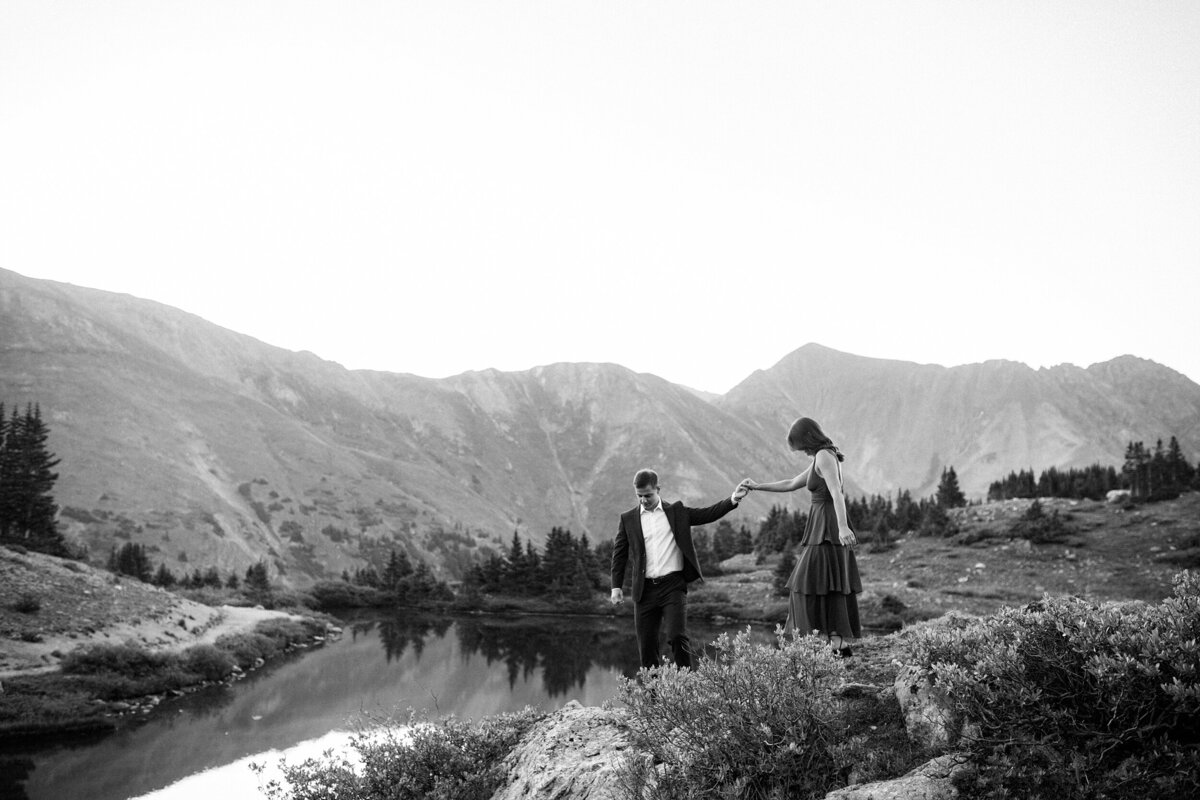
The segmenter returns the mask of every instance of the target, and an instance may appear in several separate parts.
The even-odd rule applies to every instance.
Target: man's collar
[[[646,509],[643,505],[639,504],[639,509],[641,514],[645,514],[652,513],[657,510],[665,510],[661,498],[658,503],[655,507],[650,509]]]

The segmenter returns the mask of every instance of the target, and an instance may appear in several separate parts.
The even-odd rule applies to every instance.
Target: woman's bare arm
[[[772,492],[791,492],[806,485],[813,465],[809,465],[803,472],[791,479],[784,479],[768,483],[758,483],[749,479],[744,480],[741,484],[752,490]]]
[[[848,517],[840,472],[836,456],[828,450],[820,450],[817,455],[814,462],[818,475],[824,478],[832,499],[839,528],[839,539],[842,545],[856,544],[856,539],[848,523]]]

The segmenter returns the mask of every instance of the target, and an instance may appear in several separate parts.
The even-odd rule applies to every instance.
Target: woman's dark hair
[[[831,440],[822,430],[817,422],[810,418],[801,417],[794,422],[789,431],[787,439],[789,445],[792,449],[801,450],[810,455],[815,455],[820,449],[831,449],[839,461],[844,461],[844,456]]]

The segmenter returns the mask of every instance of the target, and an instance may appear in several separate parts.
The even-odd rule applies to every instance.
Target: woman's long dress
[[[861,580],[853,550],[840,544],[838,524],[832,498],[825,480],[816,474],[815,468],[810,470],[807,486],[813,498],[800,548],[799,559],[786,585],[790,588],[789,610],[785,630],[795,628],[804,633],[835,634],[845,638],[858,638],[861,633],[856,595],[862,592]]]

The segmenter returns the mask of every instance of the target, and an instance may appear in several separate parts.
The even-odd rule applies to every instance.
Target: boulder
[[[625,710],[583,706],[572,700],[531,729],[504,761],[505,778],[502,788],[494,794],[492,800],[618,800],[616,772],[624,762],[630,747]]]
[[[952,783],[959,771],[967,768],[961,756],[954,754],[946,754],[930,761],[899,778],[847,787],[827,794],[824,800],[952,800],[961,796]]]
[[[907,732],[912,740],[930,750],[940,750],[955,744],[960,738],[962,731],[962,722],[954,712],[944,692],[934,684],[931,676],[920,668],[910,665],[900,668],[894,683],[894,692],[904,719]]]
[[[1131,499],[1131,490],[1111,490],[1106,493],[1106,502],[1113,504],[1122,503]]]

